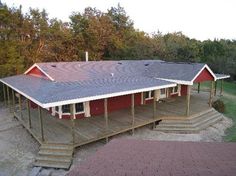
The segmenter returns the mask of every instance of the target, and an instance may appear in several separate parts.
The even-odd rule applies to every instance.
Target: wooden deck
[[[143,126],[150,124],[164,118],[186,118],[185,114],[186,106],[186,97],[175,97],[171,101],[163,102],[157,104],[157,117],[153,118],[153,103],[147,105],[135,106],[135,123],[132,127],[132,122],[131,109],[125,109],[114,112],[108,114],[108,129],[106,129],[105,121],[104,116],[97,116],[74,120],[75,124],[75,142],[74,147],[80,146],[85,144],[109,137],[121,133]],[[42,112],[45,143],[72,143],[71,126],[71,120],[65,119],[59,119],[52,116],[47,110],[43,110]],[[39,118],[37,109],[31,109],[32,128],[28,129],[28,121],[27,110],[23,105],[23,115],[21,119],[18,110],[15,115],[22,123],[27,130],[31,133],[38,142],[42,144],[43,142],[41,138]],[[208,102],[209,93],[202,93],[200,94],[192,93],[191,98],[190,111],[190,115],[193,115],[202,111],[209,109]]]

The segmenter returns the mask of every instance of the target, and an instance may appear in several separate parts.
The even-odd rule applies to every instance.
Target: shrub
[[[212,107],[214,107],[217,111],[222,113],[225,112],[225,105],[223,101],[218,99],[219,100],[214,101],[212,105]]]

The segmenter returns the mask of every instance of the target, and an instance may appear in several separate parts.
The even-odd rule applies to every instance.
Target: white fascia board
[[[205,68],[210,72],[214,79],[214,82],[216,80],[216,76],[215,75],[206,63],[202,68],[195,76],[192,80],[191,82],[193,86],[194,81],[200,74]]]
[[[35,99],[29,96],[18,89],[12,86],[4,81],[0,79],[1,82],[9,87],[22,95],[36,104],[42,107],[43,108],[48,108],[50,107],[45,107],[44,104],[43,104]]]
[[[162,78],[154,78],[157,79],[171,82],[178,84],[187,85],[192,85],[194,84],[190,81],[178,80],[177,80]]]
[[[35,63],[35,64],[31,66],[28,70],[23,73],[26,74],[32,70],[32,69],[36,67],[44,74],[52,81],[54,81],[54,79],[49,75]]]
[[[230,78],[230,75],[224,75],[226,76],[222,76],[216,77],[216,80],[218,80]]]
[[[80,98],[69,100],[61,101],[57,102],[49,103],[44,104],[43,108],[58,106],[69,104],[81,103],[83,102],[95,100],[107,98],[119,96],[126,95],[130,94],[143,92],[150,91],[158,89],[168,88],[170,87],[174,87],[177,85],[174,83],[170,84],[161,86],[157,86],[153,87],[139,89],[127,91],[119,92],[108,94],[93,96],[90,97]]]

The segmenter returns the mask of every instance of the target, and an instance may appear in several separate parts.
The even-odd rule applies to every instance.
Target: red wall
[[[84,118],[84,113],[82,114],[78,114],[74,115],[76,116],[76,119]],[[70,119],[71,118],[70,115],[62,115],[62,119]],[[58,117],[58,113],[56,116]]]
[[[131,95],[123,95],[125,96],[120,96],[116,97],[108,98],[108,112],[110,112],[122,109],[131,107]],[[90,110],[91,116],[95,115],[99,115],[104,114],[104,100],[102,99],[100,100],[90,101]],[[140,105],[141,103],[141,93],[137,93],[139,94],[135,94],[135,105]]]
[[[35,103],[31,101],[30,102],[30,107],[34,109],[38,108],[38,105]]]
[[[30,75],[42,78],[47,79],[48,79],[48,77],[36,67],[34,67],[34,68],[30,70],[27,74],[28,75]]]
[[[194,83],[196,83],[206,81],[213,81],[214,79],[214,78],[209,71],[205,68],[198,76],[194,81]]]
[[[187,85],[181,85],[181,96],[186,96],[187,94]]]

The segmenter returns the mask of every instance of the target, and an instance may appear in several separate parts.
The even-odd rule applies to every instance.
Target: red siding
[[[34,68],[30,70],[27,74],[28,75],[30,75],[42,78],[47,79],[49,78],[41,71],[36,67],[34,67]]]
[[[74,115],[76,116],[76,119],[84,118],[84,113],[82,114],[78,114]],[[62,115],[62,119],[70,119],[71,118],[70,115]],[[58,115],[57,116],[58,118]]]
[[[30,107],[34,109],[38,108],[38,105],[35,103],[31,101],[30,102]]]
[[[181,96],[186,96],[187,94],[187,85],[181,85]]]
[[[122,109],[131,107],[131,95],[126,95],[124,96],[120,96],[116,97],[108,98],[108,112],[110,112]],[[93,101],[90,102],[90,110],[91,116],[95,115],[99,115],[104,114],[104,101],[102,98],[101,100],[97,100]],[[140,105],[141,103],[141,93],[137,94],[135,94],[135,105]]]
[[[149,104],[153,102],[153,99],[147,99],[149,100],[145,100],[145,104]]]
[[[104,113],[104,101],[105,100],[102,99],[98,100],[90,101],[90,112],[91,116],[95,115],[99,115]]]
[[[206,81],[213,81],[214,79],[214,78],[209,71],[205,68],[198,76],[194,81],[194,83],[196,83]]]

